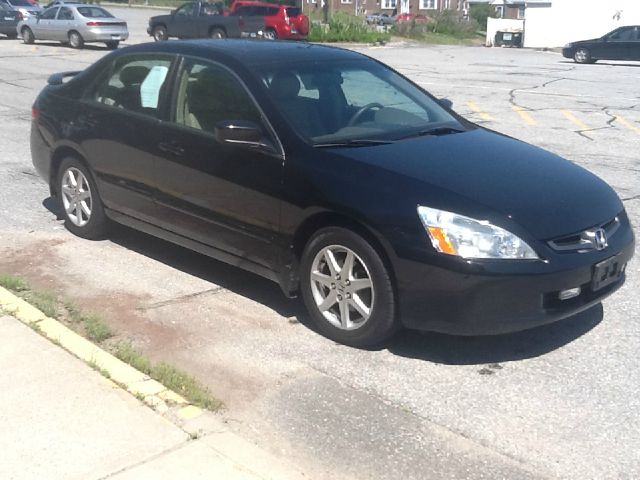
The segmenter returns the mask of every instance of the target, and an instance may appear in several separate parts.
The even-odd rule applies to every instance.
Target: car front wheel
[[[156,26],[153,30],[152,34],[155,41],[164,41],[168,39],[168,35],[166,27],[162,26]]]
[[[387,339],[397,330],[395,297],[392,282],[388,271],[380,255],[364,238],[347,229],[336,227],[330,227],[318,231],[310,240],[304,250],[301,265],[301,284],[303,299],[313,321],[321,333],[330,338],[341,343],[357,347],[374,347]]]
[[[591,63],[592,63],[592,61],[590,53],[587,49],[583,48],[580,48],[575,52],[574,57],[575,62],[582,64]]]
[[[57,189],[60,208],[63,213],[65,227],[79,237],[90,239],[102,238],[107,230],[108,222],[94,179],[87,167],[76,158],[68,157],[63,160],[60,166],[57,182]]]
[[[34,35],[31,29],[27,27],[24,27],[21,31],[22,38],[24,43],[27,44],[33,44],[35,39]]]

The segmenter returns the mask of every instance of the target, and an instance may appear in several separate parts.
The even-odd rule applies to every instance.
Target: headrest
[[[127,87],[138,84],[141,84],[149,73],[149,68],[144,66],[128,66],[121,70],[119,77],[120,81]]]
[[[291,99],[297,97],[301,87],[300,82],[296,76],[290,72],[286,71],[276,73],[270,83],[270,91],[275,98],[281,100]]]

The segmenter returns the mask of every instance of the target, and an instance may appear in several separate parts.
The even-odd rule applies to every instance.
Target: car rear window
[[[80,14],[85,17],[90,18],[114,18],[114,16],[105,10],[99,7],[78,7],[77,9]]]
[[[286,8],[287,16],[290,17],[295,17],[301,14],[301,10],[300,8],[292,7],[288,7]]]
[[[11,0],[10,2],[12,6],[26,7],[30,7],[33,5],[26,0]]]

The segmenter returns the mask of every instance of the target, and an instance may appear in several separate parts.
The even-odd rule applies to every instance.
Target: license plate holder
[[[624,273],[627,264],[622,262],[618,255],[607,259],[594,265],[591,286],[593,292],[597,291],[619,280]]]

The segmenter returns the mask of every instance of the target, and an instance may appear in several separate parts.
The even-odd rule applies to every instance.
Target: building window
[[[504,16],[504,6],[496,6],[495,9],[497,18],[503,18]]]
[[[385,9],[392,9],[396,8],[397,3],[396,0],[383,0],[382,8]]]
[[[432,10],[437,9],[437,0],[421,0],[420,7],[420,9],[427,9]]]
[[[351,4],[352,2],[352,0],[341,0],[341,4]]]
[[[525,17],[525,10],[526,10],[524,6],[519,6],[521,7],[518,7],[517,19],[524,19]]]

